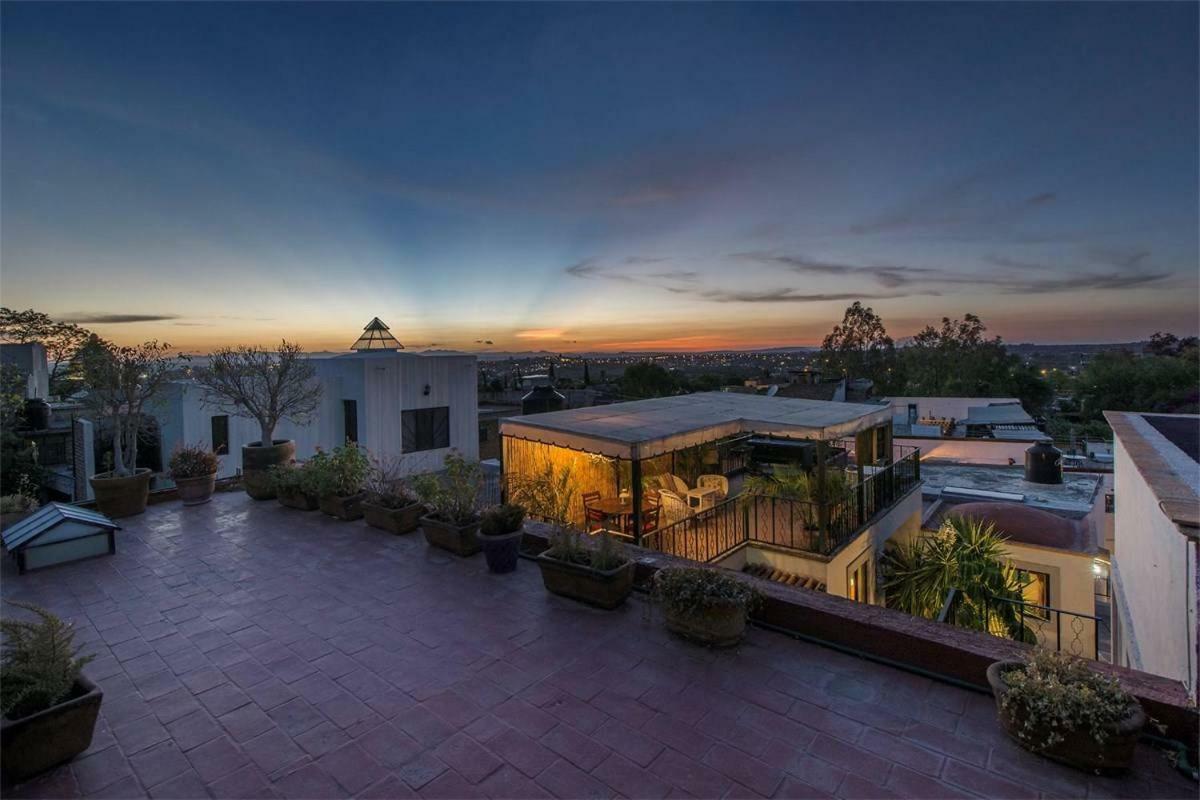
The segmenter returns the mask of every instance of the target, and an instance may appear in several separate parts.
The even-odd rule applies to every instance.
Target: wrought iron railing
[[[689,515],[642,536],[643,546],[682,557],[705,562],[718,559],[742,543],[756,542],[825,555],[831,555],[856,536],[878,516],[885,512],[919,483],[919,454],[914,452],[868,476],[850,488],[845,496],[823,507],[816,502],[748,493],[729,499],[711,508]]]
[[[983,618],[989,621],[987,633],[1004,638],[1011,638],[1041,647],[1094,660],[1111,661],[1111,630],[1109,620],[1103,617],[1005,598],[989,597],[984,604]],[[964,596],[959,589],[953,588],[948,591],[946,599],[937,617],[937,621],[949,624],[958,624],[958,611]],[[1017,633],[1011,636],[1007,625],[999,623],[1000,616],[1010,619]]]

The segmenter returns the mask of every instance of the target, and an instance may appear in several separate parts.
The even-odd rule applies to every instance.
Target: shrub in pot
[[[0,765],[5,781],[22,782],[72,758],[90,747],[103,693],[80,672],[92,657],[79,655],[79,648],[73,644],[73,627],[45,609],[22,603],[11,603],[35,614],[36,621],[6,616],[0,623],[4,637],[3,650],[0,656],[0,709],[4,713],[0,725],[0,752],[4,753]]]
[[[209,448],[198,445],[182,445],[173,452],[169,462],[169,473],[176,486],[184,506],[206,504],[213,496],[219,463],[217,455]]]
[[[0,496],[0,530],[6,529],[27,517],[39,508],[40,504],[36,498],[30,495],[22,493]]]
[[[485,510],[482,515],[478,535],[489,569],[493,573],[506,573],[514,571],[517,567],[525,517],[525,508],[514,504],[505,504]]]
[[[582,533],[568,528],[562,528],[552,534],[550,547],[538,556],[538,563],[545,588],[552,593],[606,609],[616,608],[625,602],[633,588],[634,564],[625,554],[622,547],[611,534],[604,532],[588,539],[595,540],[585,543]]]
[[[146,421],[143,410],[170,377],[173,364],[168,356],[169,345],[153,341],[134,346],[120,347],[93,335],[76,355],[86,392],[85,401],[111,436],[112,451],[105,458],[108,469],[89,478],[99,512],[114,518],[131,516],[144,512],[153,475],[150,469],[137,467],[138,443]]]
[[[270,473],[273,490],[278,501],[282,506],[308,511],[315,510],[320,506],[316,486],[316,478],[319,467],[310,461],[303,464],[292,463],[272,466]]]
[[[1092,771],[1116,771],[1129,769],[1140,732],[1147,718],[1139,702],[1122,689],[1116,679],[1096,673],[1080,658],[1038,648],[1026,662],[1012,661],[995,662],[988,669],[987,674],[997,705],[999,721],[1004,730],[1024,748],[1075,767]]]
[[[413,488],[423,504],[428,507],[428,513],[421,517],[421,526],[428,544],[467,557],[479,552],[481,547],[476,535],[479,526],[480,518],[476,508],[482,486],[482,476],[478,464],[468,462],[455,452],[445,458],[444,473],[419,475],[413,482]]]
[[[403,480],[398,459],[387,459],[374,464],[367,480],[366,495],[361,507],[367,524],[398,535],[406,534],[418,528],[425,508],[415,494]]]
[[[329,455],[320,450],[316,456],[321,456],[315,479],[319,497],[319,506],[322,512],[339,519],[347,521],[360,519],[364,515],[361,507],[365,496],[363,488],[370,466],[367,454],[352,441],[336,448]]]
[[[258,422],[261,434],[259,440],[242,447],[243,486],[253,499],[267,500],[276,497],[271,468],[294,461],[295,445],[291,440],[273,438],[275,429],[283,418],[299,424],[307,423],[319,406],[322,390],[313,366],[304,356],[302,346],[285,341],[274,352],[257,347],[222,348],[211,354],[208,366],[194,371],[194,377],[206,390],[204,397],[205,404],[230,414],[251,417]]]
[[[663,608],[668,630],[707,646],[724,647],[735,645],[743,638],[748,614],[760,600],[759,594],[753,587],[720,569],[697,567],[693,568],[665,568],[656,573],[653,590],[655,600]]]

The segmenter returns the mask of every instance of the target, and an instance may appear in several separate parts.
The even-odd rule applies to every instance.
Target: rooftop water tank
[[[522,414],[527,415],[560,410],[566,407],[566,397],[550,386],[544,385],[535,387],[522,398]]]
[[[1025,480],[1033,483],[1046,484],[1063,484],[1062,453],[1048,441],[1039,441],[1025,451]]]

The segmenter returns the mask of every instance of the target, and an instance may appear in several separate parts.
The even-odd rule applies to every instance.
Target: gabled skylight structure
[[[392,351],[404,349],[402,344],[389,332],[388,326],[376,317],[364,328],[364,332],[350,348],[356,351]]]

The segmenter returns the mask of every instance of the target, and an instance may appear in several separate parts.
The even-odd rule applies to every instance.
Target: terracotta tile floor
[[[621,611],[600,612],[548,595],[527,560],[511,576],[489,576],[481,556],[463,560],[428,549],[419,534],[396,537],[365,527],[224,493],[207,506],[160,505],[123,524],[116,556],[20,576],[4,561],[3,597],[35,601],[76,621],[79,639],[98,657],[86,670],[106,691],[101,720],[89,753],[52,773],[6,793],[10,797],[513,797],[857,797],[1196,796],[1196,788],[1172,771],[1159,754],[1143,747],[1136,771],[1120,780],[1089,777],[1018,751],[996,729],[991,698],[758,629],[737,652],[709,652],[670,638],[638,595]]]

